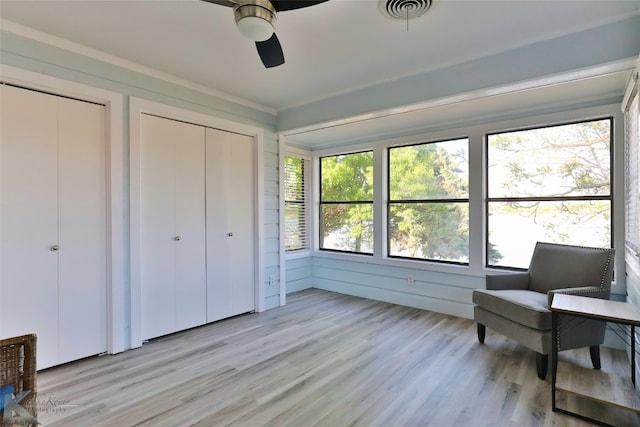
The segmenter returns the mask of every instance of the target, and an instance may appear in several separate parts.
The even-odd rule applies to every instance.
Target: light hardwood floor
[[[151,341],[140,348],[116,355],[96,357],[38,372],[39,422],[45,426],[330,426],[586,426],[591,424],[551,411],[550,382],[537,379],[533,352],[489,330],[484,345],[478,342],[473,321],[436,313],[317,290],[307,290],[289,295],[287,306],[261,313],[241,316]],[[616,426],[640,426],[640,416],[622,410],[605,408],[560,395],[559,404],[600,416]],[[602,349],[603,370],[629,373],[628,361],[624,352]],[[587,367],[591,361],[586,351],[563,352],[562,358]]]

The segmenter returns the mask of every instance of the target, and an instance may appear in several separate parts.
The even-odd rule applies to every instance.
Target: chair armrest
[[[529,276],[528,272],[520,272],[516,273],[504,274],[486,275],[486,290],[524,290],[528,289],[529,283]]]
[[[553,300],[554,294],[563,294],[583,296],[604,299],[609,299],[610,293],[610,289],[604,289],[597,286],[585,286],[587,287],[564,288],[551,290],[547,292],[548,298],[548,309],[550,309]]]

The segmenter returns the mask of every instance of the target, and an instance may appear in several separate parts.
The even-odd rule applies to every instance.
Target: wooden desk
[[[635,392],[635,327],[640,325],[640,309],[631,304],[627,303],[573,295],[555,294],[551,307],[552,317],[552,410],[574,416],[601,425],[609,425],[600,421],[560,408],[556,407],[556,390],[575,394],[585,398],[631,410],[640,413],[640,397],[637,392],[627,393],[619,393],[620,389],[631,389]],[[605,396],[590,396],[588,390],[582,389],[571,381],[562,378],[558,379],[558,314],[569,315],[584,318],[600,320],[630,326],[631,330],[631,385],[624,379],[613,375],[610,379],[613,389]],[[582,374],[603,376],[608,374],[584,368]]]

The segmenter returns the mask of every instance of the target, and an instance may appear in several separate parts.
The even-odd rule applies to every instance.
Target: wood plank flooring
[[[551,411],[550,382],[537,379],[533,352],[488,329],[484,346],[477,341],[474,322],[466,319],[313,289],[290,294],[287,306],[261,313],[245,315],[151,341],[138,349],[84,360],[38,372],[39,422],[45,426],[362,426],[584,426],[591,424]],[[559,405],[597,415],[615,426],[639,426],[640,416],[615,408],[608,408],[559,394]],[[602,348],[602,370],[626,374],[629,368],[624,352]],[[590,363],[588,350],[562,353],[562,358],[587,367]]]

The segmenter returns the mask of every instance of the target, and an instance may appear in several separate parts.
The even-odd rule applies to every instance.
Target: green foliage
[[[322,247],[347,250],[358,252],[372,252],[373,236],[373,212],[372,208],[373,194],[373,151],[341,155],[321,158],[321,202],[362,202],[355,204],[331,204],[323,205],[321,216],[321,235],[323,239]],[[349,241],[340,242],[334,248],[324,244],[324,238],[339,231],[349,235]]]
[[[468,262],[468,225],[469,221],[468,208],[468,140],[459,140],[392,148],[389,152],[389,188],[391,203],[389,213],[390,254],[394,255],[428,259]],[[462,201],[454,201],[450,199],[462,199]]]
[[[390,252],[394,255],[452,261],[468,261],[468,226],[469,222],[468,203],[468,139],[393,148],[389,151],[389,188],[391,203],[389,211],[389,228]],[[333,234],[342,236],[342,240],[336,244],[342,249],[361,252],[364,246],[372,247],[373,219],[373,152],[359,153],[321,158],[321,202],[364,202],[360,204],[332,203],[322,205],[321,224],[323,238]]]
[[[341,155],[321,158],[321,201],[344,202],[373,201],[373,151],[367,152]]]

